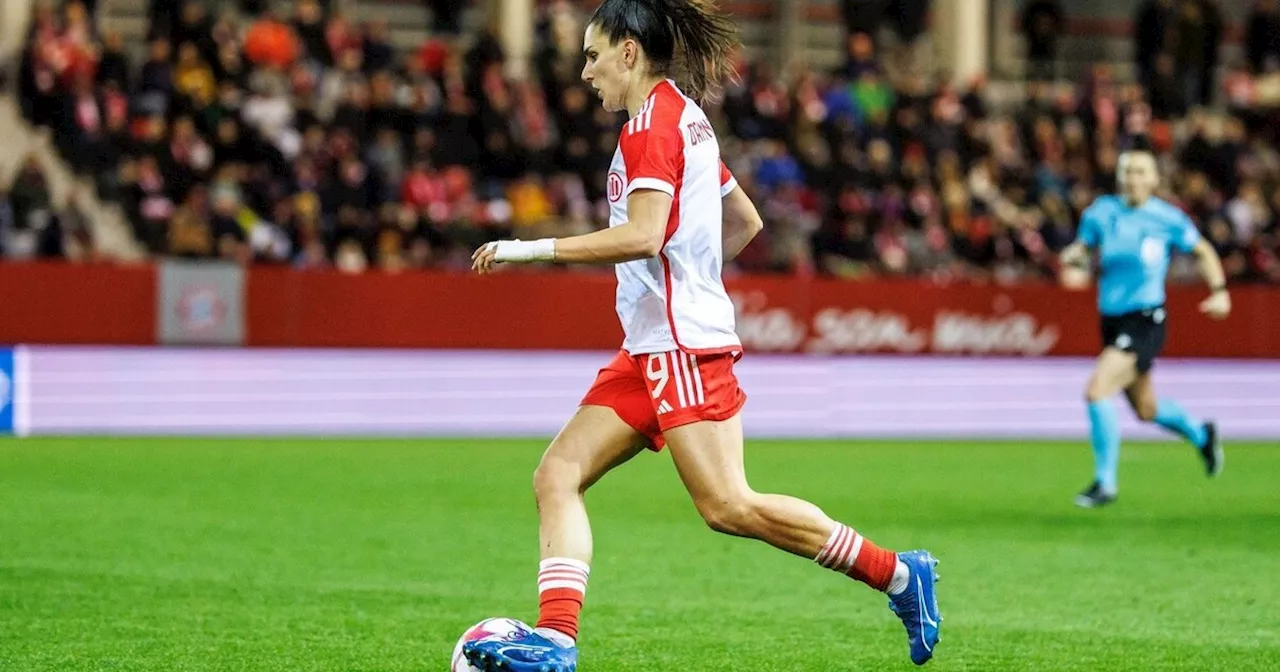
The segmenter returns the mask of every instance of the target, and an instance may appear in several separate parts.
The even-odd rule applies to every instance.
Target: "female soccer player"
[[[1121,155],[1117,168],[1121,195],[1100,196],[1083,214],[1077,240],[1062,251],[1061,259],[1064,264],[1087,267],[1090,250],[1100,251],[1098,296],[1103,347],[1085,391],[1095,460],[1095,480],[1074,500],[1078,506],[1089,508],[1103,506],[1116,500],[1120,435],[1116,412],[1109,399],[1123,389],[1136,415],[1145,422],[1154,422],[1189,441],[1198,451],[1211,478],[1223,468],[1223,454],[1215,424],[1192,418],[1175,400],[1157,399],[1149,372],[1165,341],[1165,281],[1172,251],[1195,254],[1200,271],[1210,286],[1212,294],[1200,304],[1200,311],[1219,321],[1229,315],[1231,304],[1221,263],[1212,245],[1200,236],[1194,224],[1181,210],[1152,194],[1160,182],[1154,155],[1146,150],[1132,150]]]
[[[531,241],[498,241],[481,247],[473,254],[475,271],[487,274],[495,263],[547,261],[615,265],[618,282],[616,308],[626,335],[621,352],[601,371],[577,411],[547,449],[533,477],[540,522],[539,616],[534,633],[516,642],[480,642],[464,647],[468,661],[482,670],[563,671],[576,669],[578,624],[592,557],[592,537],[584,502],[586,488],[645,448],[669,450],[679,475],[700,514],[712,529],[728,534],[757,539],[847,575],[891,596],[889,605],[906,626],[912,660],[921,665],[932,657],[940,619],[934,591],[936,560],[926,551],[895,553],[878,546],[806,501],[752,490],[745,476],[740,411],[746,399],[732,370],[743,349],[735,332],[735,311],[720,278],[724,258],[734,258],[763,226],[756,209],[721,162],[715,132],[696,101],[709,98],[729,71],[728,57],[737,40],[732,22],[704,0],[604,0],[585,29],[582,79],[593,87],[607,110],[629,112],[607,180],[611,209],[610,228],[582,236]]]

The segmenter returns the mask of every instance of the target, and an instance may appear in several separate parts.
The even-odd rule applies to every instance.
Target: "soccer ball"
[[[528,625],[518,620],[507,618],[489,618],[478,623],[468,629],[457,642],[451,658],[451,672],[482,672],[469,664],[463,653],[464,644],[474,641],[487,640],[509,641],[521,638],[529,634],[533,630]]]

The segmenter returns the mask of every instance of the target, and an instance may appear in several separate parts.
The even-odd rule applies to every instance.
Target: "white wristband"
[[[510,240],[490,243],[490,246],[495,247],[495,262],[532,262],[555,261],[555,240],[550,237],[533,241]]]

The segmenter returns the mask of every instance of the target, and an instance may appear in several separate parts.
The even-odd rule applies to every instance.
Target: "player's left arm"
[[[1231,312],[1231,300],[1227,289],[1225,273],[1219,256],[1211,243],[1200,235],[1193,222],[1180,212],[1177,220],[1173,223],[1172,240],[1173,246],[1181,252],[1193,254],[1196,259],[1199,272],[1209,285],[1212,294],[1198,306],[1201,312],[1216,320],[1225,319]]]
[[[731,261],[739,255],[763,228],[763,220],[754,204],[741,187],[734,184],[728,194],[722,199],[723,211],[722,245],[724,261]]]

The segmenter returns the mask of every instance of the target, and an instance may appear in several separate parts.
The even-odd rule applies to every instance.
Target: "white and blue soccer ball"
[[[527,636],[533,630],[530,626],[518,620],[507,618],[489,618],[478,623],[469,628],[457,642],[451,658],[451,672],[481,672],[467,661],[463,653],[464,644],[475,641],[512,641]]]

